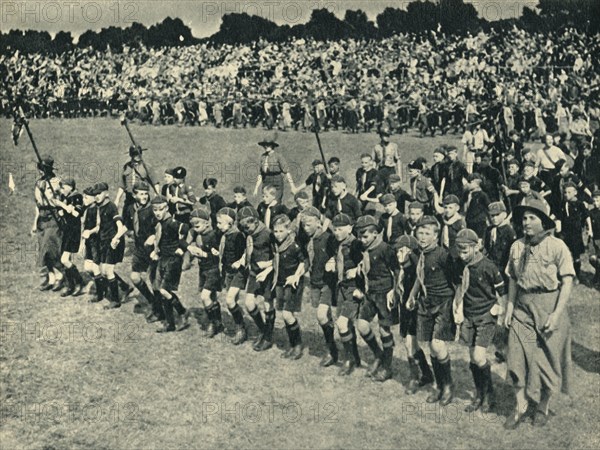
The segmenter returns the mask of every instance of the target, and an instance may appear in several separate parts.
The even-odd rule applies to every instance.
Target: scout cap
[[[391,203],[396,202],[396,199],[394,195],[392,194],[383,194],[385,195],[381,196],[379,200],[382,205],[387,205]]]
[[[300,191],[296,193],[294,197],[295,200],[299,199],[303,199],[308,200],[309,198],[309,196],[307,192],[305,191]]]
[[[315,159],[314,161],[313,159],[312,166],[315,167],[320,165],[324,165],[323,161],[319,159]]]
[[[321,219],[321,212],[315,207],[314,206],[310,206],[302,211],[301,214],[306,217],[315,217],[319,219]]]
[[[96,194],[96,195],[102,192],[107,191],[108,191],[109,188],[107,183],[103,182],[99,182],[94,185],[94,190]]]
[[[507,210],[505,204],[501,201],[496,201],[498,202],[493,202],[489,204],[488,209],[488,213],[491,215],[495,215],[499,214],[503,212],[507,212]]]
[[[431,225],[435,225],[439,227],[439,223],[434,217],[430,215],[425,215],[427,216],[422,217],[420,221],[417,224],[417,228],[424,226]]]
[[[409,204],[409,210],[412,209],[419,209],[424,211],[424,205],[421,203],[417,201],[414,201]]]
[[[198,208],[200,209],[195,209],[191,212],[190,216],[190,220],[197,219],[208,221],[210,220],[210,215],[209,213],[206,209],[202,208]]]
[[[232,208],[228,207],[223,207],[217,212],[217,216],[227,216],[234,220],[236,219],[236,215],[237,215],[236,211]]]
[[[408,168],[410,169],[423,170],[423,164],[422,162],[417,160],[413,160],[408,164]]]
[[[334,183],[346,183],[346,180],[340,175],[336,175],[332,177],[331,182]]]
[[[96,195],[95,190],[93,186],[89,186],[91,187],[88,187],[83,190],[83,194],[86,195],[90,196],[94,196]]]
[[[178,179],[183,179],[186,177],[187,173],[186,169],[184,167],[180,166],[179,166],[173,169],[173,176]]]
[[[354,224],[352,219],[349,215],[342,213],[340,213],[335,216],[332,221],[332,224],[334,227],[351,226]]]
[[[468,229],[463,229],[459,231],[457,235],[455,240],[456,244],[471,245],[478,244],[479,238],[477,234],[472,230],[467,228]]]
[[[443,205],[445,206],[453,204],[460,205],[460,201],[457,196],[453,194],[448,194],[450,195],[445,196],[443,201]]]
[[[76,183],[74,179],[72,178],[66,178],[61,180],[61,184],[70,186],[71,188],[75,189],[76,187]]]
[[[468,178],[468,181],[471,182],[477,180],[482,180],[482,175],[476,172],[475,172],[471,174],[470,174]]]
[[[152,205],[158,205],[167,204],[168,202],[167,198],[166,197],[161,195],[158,195],[152,199],[151,204]]]
[[[418,241],[414,236],[410,235],[401,235],[394,241],[392,245],[395,250],[397,250],[404,247],[408,247],[412,250],[416,250],[418,247]]]
[[[401,180],[400,176],[397,174],[391,174],[389,178],[389,182],[391,183],[400,182]]]
[[[144,191],[149,192],[150,188],[148,183],[144,181],[138,181],[134,184],[133,189],[134,192]]]
[[[376,226],[374,227],[379,228],[378,222],[373,216],[369,215],[365,215],[360,217],[359,217],[356,222],[355,227],[357,230],[361,230],[369,226]]]
[[[210,187],[215,188],[217,185],[218,184],[218,180],[214,178],[205,178],[203,181],[203,185],[204,189],[206,189]]]
[[[254,207],[250,206],[244,206],[239,210],[238,215],[238,220],[241,221],[247,218],[251,218],[258,219],[259,217],[258,213]]]

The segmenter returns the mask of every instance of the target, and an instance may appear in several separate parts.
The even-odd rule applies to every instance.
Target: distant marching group
[[[410,375],[405,391],[408,395],[436,382],[427,402],[451,403],[454,390],[447,342],[459,335],[470,351],[470,366],[477,394],[467,410],[493,411],[495,400],[487,348],[495,344],[498,356],[506,359],[516,398],[515,410],[504,423],[509,430],[530,418],[537,427],[547,423],[550,395],[567,387],[570,359],[569,319],[565,309],[585,248],[582,231],[587,231],[596,283],[599,279],[600,195],[597,184],[585,184],[571,170],[566,157],[550,135],[539,152],[524,151],[512,140],[505,152],[506,179],[494,165],[484,139],[479,150],[476,135],[466,140],[462,159],[456,146],[436,147],[431,168],[423,157],[408,163],[408,179],[403,181],[400,151],[384,128],[374,152],[361,154],[354,194],[340,173],[341,159],[314,160],[312,173],[300,187],[295,184],[284,157],[279,153],[276,133],[258,143],[264,148],[254,195],[262,188],[262,201],[256,208],[248,201],[246,188],[236,185],[230,205],[217,192],[217,179],[204,179],[204,195],[200,199],[186,183],[186,168],[166,169],[161,187],[151,167],[142,160],[142,149],[133,145],[129,150],[131,159],[125,166],[115,202],[109,198],[109,186],[102,182],[78,192],[75,180],[56,177],[51,156],[42,157],[38,167],[41,175],[35,186],[36,215],[33,228],[40,242],[40,263],[45,269],[41,291],[62,291],[61,297],[81,295],[85,284],[73,258],[79,251],[84,253],[84,270],[93,276],[95,290],[90,302],[109,301],[105,308],[118,308],[132,288],[115,273],[115,266],[124,260],[126,233],[132,237],[131,280],[149,307],[148,322],[162,322],[161,333],[187,329],[190,313],[177,294],[182,272],[197,258],[200,298],[208,318],[207,335],[213,337],[224,331],[220,291],[236,328],[232,343],[239,346],[248,339],[248,326],[238,299],[245,290],[244,309],[259,331],[252,347],[258,353],[272,348],[276,311],[281,311],[290,344],[281,357],[296,360],[304,355],[299,315],[307,289],[328,350],[320,365],[326,367],[342,363],[339,375],[348,375],[362,363],[357,338],[358,333],[375,356],[365,373],[379,383],[392,378],[393,326],[397,325],[407,350]],[[289,210],[282,202],[286,178],[294,195],[295,206]],[[340,354],[334,331],[336,327],[344,352]],[[378,338],[370,327],[377,317]],[[430,363],[422,348],[429,346]]]

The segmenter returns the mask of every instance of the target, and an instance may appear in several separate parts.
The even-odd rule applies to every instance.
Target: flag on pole
[[[13,174],[10,172],[9,171],[8,184],[9,193],[12,194],[14,193],[16,186],[14,181]]]

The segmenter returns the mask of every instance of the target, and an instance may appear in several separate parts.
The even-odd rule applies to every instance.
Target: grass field
[[[56,294],[39,293],[36,288],[39,281],[35,260],[35,240],[29,236],[33,211],[32,187],[36,176],[32,149],[25,135],[16,149],[9,140],[10,121],[0,120],[1,149],[0,238],[1,245],[0,306],[0,448],[35,448],[237,448],[599,448],[600,394],[600,305],[598,292],[580,283],[575,289],[568,308],[573,325],[574,384],[572,397],[559,396],[550,408],[557,414],[544,430],[525,425],[515,432],[505,432],[501,425],[514,404],[510,388],[505,382],[505,364],[492,365],[499,401],[497,414],[467,414],[462,411],[473,390],[466,348],[454,343],[451,347],[457,399],[446,408],[425,404],[426,392],[406,397],[402,384],[408,377],[406,354],[396,333],[394,379],[379,385],[364,377],[365,369],[358,369],[350,378],[338,378],[336,368],[322,369],[317,365],[324,350],[314,311],[306,302],[300,317],[307,349],[303,358],[295,362],[281,360],[277,348],[257,355],[247,343],[240,348],[228,344],[226,337],[206,340],[196,324],[183,332],[160,335],[138,315],[133,313],[133,301],[114,311],[104,311],[101,304],[87,304],[85,297],[63,300]],[[243,182],[250,190],[256,178],[261,130],[218,130],[209,128],[143,127],[133,125],[131,130],[147,150],[144,157],[161,175],[165,168],[183,164],[189,172],[188,182],[200,190],[202,178],[211,175],[221,180],[220,191],[229,200],[232,185]],[[36,120],[30,124],[42,153],[52,153],[62,176],[75,176],[81,188],[98,181],[108,181],[114,194],[119,167],[127,160],[128,137],[117,120],[99,119],[95,120]],[[360,153],[373,147],[377,136],[336,133],[324,133],[321,138],[327,156],[338,155],[342,160],[342,173],[351,179]],[[313,134],[290,132],[280,134],[281,150],[293,166],[296,181],[306,177],[317,151]],[[419,154],[431,159],[432,148],[444,142],[458,142],[457,136],[420,139],[413,135],[394,137],[407,161]],[[180,296],[186,306],[199,308],[195,268],[184,274]],[[276,341],[279,347],[287,342],[280,318],[276,321]],[[8,196],[7,179],[11,171],[18,191]],[[364,359],[370,362],[370,352],[361,342]],[[128,258],[118,272],[128,274]]]

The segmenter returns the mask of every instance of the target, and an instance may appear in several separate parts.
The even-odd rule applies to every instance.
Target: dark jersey
[[[190,229],[189,234],[191,239],[191,243],[199,248],[206,253],[206,256],[197,258],[199,267],[201,271],[205,271],[217,269],[219,264],[219,256],[212,255],[212,249],[219,250],[220,238],[216,230],[210,230],[204,234],[197,233],[194,229]]]
[[[246,239],[242,232],[237,231],[237,232],[230,233],[225,235],[225,240],[222,255],[220,255],[223,272],[232,273],[238,270],[231,268],[232,264],[240,260],[244,254],[246,249]]]
[[[258,262],[272,261],[274,257],[276,241],[271,231],[266,227],[257,233],[252,235],[252,252],[250,264],[250,269],[253,274],[258,274],[263,270],[258,266]]]
[[[326,284],[335,283],[336,277],[335,273],[327,273],[325,270],[326,263],[332,258],[336,256],[337,243],[333,235],[328,231],[324,231],[318,237],[313,237],[307,245],[306,253],[309,257],[310,271],[310,281],[312,286],[317,287],[322,287]],[[312,244],[312,253],[310,249]]]
[[[174,256],[178,249],[186,250],[188,245],[185,239],[189,228],[189,226],[177,221],[173,217],[169,217],[158,223],[160,224],[160,238],[157,235],[158,243],[159,256],[162,257]],[[157,230],[159,227],[157,223]]]
[[[149,237],[155,233],[157,221],[149,202],[145,205],[141,206],[135,203],[130,204],[123,212],[124,220],[128,223],[132,224],[136,248],[142,248]]]
[[[117,233],[118,229],[117,222],[122,220],[118,212],[117,206],[113,202],[109,201],[104,204],[98,206],[100,213],[100,222],[99,239],[102,241],[111,241]]]
[[[369,256],[369,270],[367,274],[369,292],[388,292],[394,288],[394,274],[399,268],[398,261],[395,252],[391,246],[385,242],[382,242],[374,248],[368,250]]]
[[[497,300],[496,294],[501,296],[506,294],[506,286],[502,276],[497,266],[485,256],[481,261],[469,266],[469,283],[463,299],[463,312],[465,317],[470,318],[479,316],[489,311]]]
[[[279,252],[279,256],[278,277],[277,284],[281,286],[285,284],[287,278],[295,274],[300,264],[304,262],[306,256],[297,242],[293,242],[289,247],[284,250]]]

